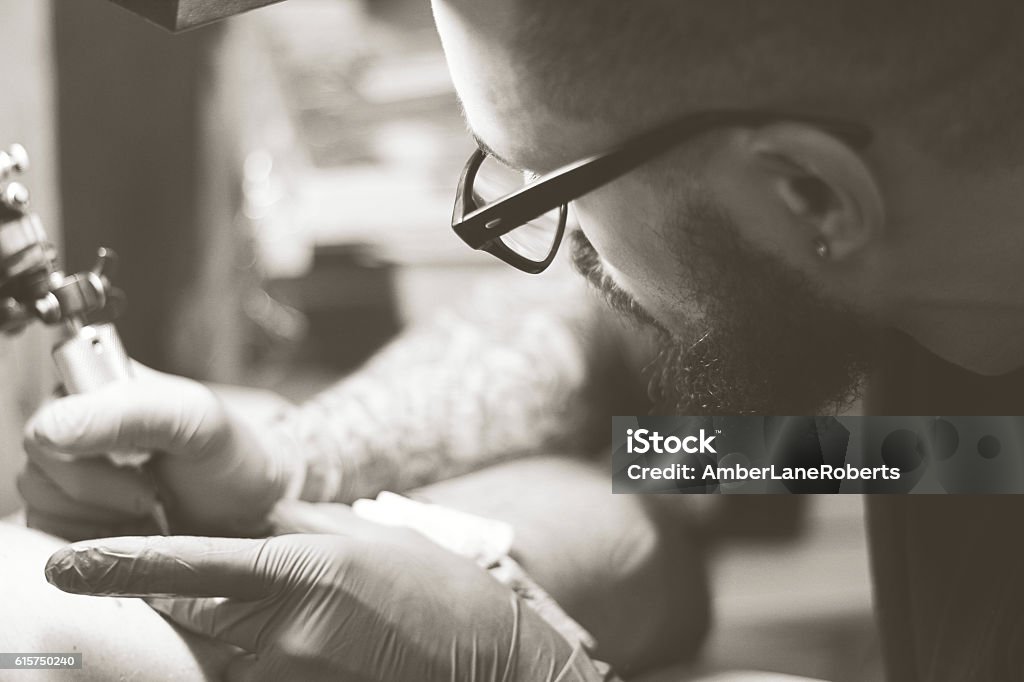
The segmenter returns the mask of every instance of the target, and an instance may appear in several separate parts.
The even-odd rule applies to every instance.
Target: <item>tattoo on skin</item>
[[[593,451],[602,446],[617,397],[623,395],[623,381],[630,382],[622,349],[622,330],[595,298],[590,297],[582,280],[568,274],[559,281],[520,280],[510,287],[505,280],[481,288],[467,303],[396,339],[361,369],[288,415],[282,425],[299,443],[306,462],[306,476],[300,497],[307,500],[348,502],[361,497],[371,497],[383,489],[405,490],[520,456],[542,453]]]

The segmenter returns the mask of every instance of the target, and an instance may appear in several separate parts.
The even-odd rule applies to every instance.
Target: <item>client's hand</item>
[[[248,419],[228,407],[215,393],[200,383],[138,367],[136,380],[116,382],[91,393],[61,398],[42,407],[26,426],[24,444],[29,461],[19,480],[19,489],[25,500],[29,526],[69,539],[156,532],[148,518],[157,494],[152,477],[133,468],[116,467],[101,455],[109,452],[158,451],[151,466],[175,530],[224,535],[249,535],[263,531],[268,513],[296,473],[295,446],[267,421]]]
[[[67,592],[98,595],[131,595],[149,597],[152,605],[182,627],[237,646],[249,652],[234,661],[227,676],[229,680],[375,680],[425,682],[458,680],[468,682],[533,682],[599,679],[577,671],[580,663],[568,643],[510,591],[475,564],[443,550],[413,531],[380,526],[351,515],[343,524],[337,514],[337,535],[288,535],[259,540],[183,537],[115,538],[78,543],[53,554],[46,568],[47,580]]]

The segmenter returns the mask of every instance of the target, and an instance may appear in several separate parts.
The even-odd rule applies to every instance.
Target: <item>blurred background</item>
[[[297,401],[355,367],[407,323],[428,316],[479,276],[516,278],[512,270],[465,247],[448,229],[455,183],[473,144],[465,129],[433,27],[429,3],[415,0],[294,0],[174,37],[106,0],[0,0],[0,149],[16,142],[26,145],[34,163],[25,181],[50,234],[62,237],[67,267],[74,272],[91,266],[98,246],[112,247],[121,257],[115,281],[129,296],[118,327],[133,357],[155,368],[203,380],[271,388]],[[20,467],[20,429],[24,419],[52,389],[46,333],[38,328],[16,339],[0,339],[0,401],[0,514],[16,506],[12,474]]]
[[[122,256],[116,281],[129,295],[119,326],[129,352],[143,364],[196,379],[269,388],[300,401],[354,368],[404,326],[431,315],[482,277],[523,277],[494,259],[465,248],[448,229],[454,185],[473,144],[464,127],[425,0],[293,0],[174,37],[104,0],[0,0],[0,149],[18,141],[28,147],[34,166],[25,180],[49,232],[62,240],[69,269],[89,268],[99,245],[111,247]],[[707,651],[707,664],[769,669],[832,680],[871,681],[878,673],[860,498],[811,499],[799,537],[780,543],[754,537],[717,555],[713,572],[718,623]],[[15,338],[0,338],[0,517],[19,507],[13,479],[23,463],[19,436],[25,419],[54,389],[47,332],[37,327]]]

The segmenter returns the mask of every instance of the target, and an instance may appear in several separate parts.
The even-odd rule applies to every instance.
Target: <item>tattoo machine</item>
[[[91,270],[69,275],[59,267],[57,248],[46,234],[39,216],[29,210],[29,192],[25,186],[10,179],[28,170],[29,161],[25,148],[14,144],[8,151],[0,151],[0,334],[15,335],[36,320],[50,326],[63,326],[64,337],[52,350],[58,377],[69,394],[85,393],[115,381],[132,377],[132,365],[113,323],[95,321],[111,314],[122,294],[111,285],[110,277],[117,256],[108,249],[100,248],[97,262]],[[117,466],[143,468],[152,456],[147,452],[116,452],[106,455]],[[153,518],[162,534],[170,533],[164,508],[158,504],[153,511]]]

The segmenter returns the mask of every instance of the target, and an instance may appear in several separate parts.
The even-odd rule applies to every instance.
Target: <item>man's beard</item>
[[[700,327],[677,335],[661,329],[659,358],[652,364],[650,392],[657,412],[690,415],[795,415],[839,412],[854,400],[871,361],[873,347],[880,328],[861,315],[816,293],[807,279],[773,255],[764,253],[745,243],[729,216],[706,195],[696,193],[687,203],[685,221],[678,230],[680,254],[688,278],[684,285],[703,314]]]

